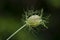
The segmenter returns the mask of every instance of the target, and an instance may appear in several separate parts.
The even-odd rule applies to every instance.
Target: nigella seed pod
[[[35,27],[39,25],[41,24],[39,23],[43,20],[39,18],[41,17],[37,15],[33,15],[29,17],[26,21],[26,23],[28,26]]]

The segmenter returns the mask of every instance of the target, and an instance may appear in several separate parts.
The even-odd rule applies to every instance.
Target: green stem
[[[10,39],[22,29],[27,25],[25,24],[21,27],[10,36],[5,40],[9,40]]]

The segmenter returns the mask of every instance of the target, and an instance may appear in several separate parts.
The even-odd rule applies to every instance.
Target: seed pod
[[[31,16],[27,19],[26,24],[32,27],[35,27],[41,24],[39,23],[43,20],[40,20],[40,16],[37,15],[33,15]]]

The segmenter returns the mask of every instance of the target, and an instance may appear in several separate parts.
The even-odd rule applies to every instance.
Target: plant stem
[[[21,27],[10,36],[5,40],[9,40],[10,39],[22,29],[27,25],[25,24]]]

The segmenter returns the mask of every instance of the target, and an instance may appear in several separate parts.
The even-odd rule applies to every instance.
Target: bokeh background
[[[51,15],[49,19],[49,24],[47,24],[49,29],[47,29],[43,27],[40,26],[36,28],[33,28],[33,30],[31,30],[31,32],[27,29],[29,28],[25,28],[23,29],[13,37],[9,40],[60,40],[60,0],[0,0],[0,40],[6,40],[6,38],[7,38],[14,32],[23,25],[24,25],[23,19],[22,18],[23,13],[24,14],[24,10],[30,9],[34,8],[34,10],[40,10],[42,7],[44,10],[44,16],[48,16],[50,13]],[[26,16],[23,16],[23,18],[24,17]]]

